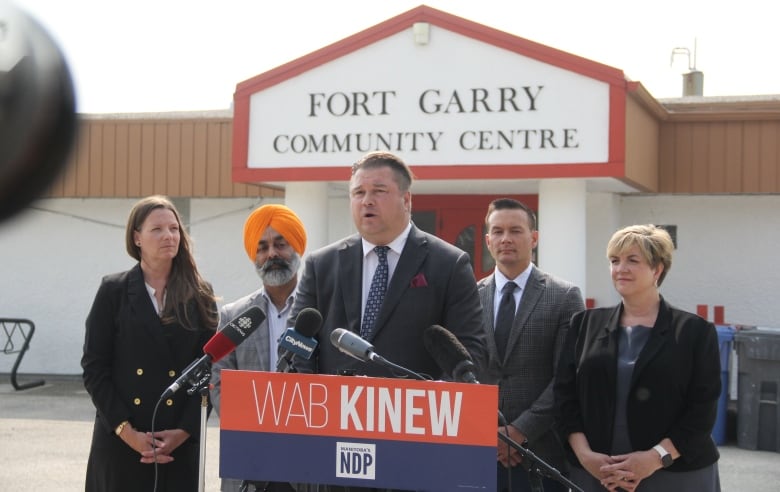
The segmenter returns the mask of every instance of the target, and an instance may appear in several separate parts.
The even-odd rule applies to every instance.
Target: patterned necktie
[[[387,287],[389,274],[387,258],[388,246],[378,246],[373,249],[378,257],[379,263],[373,277],[367,298],[360,336],[367,340],[371,340],[373,333],[372,333],[384,298]]]
[[[495,326],[495,340],[499,355],[503,359],[511,330],[514,321],[516,310],[516,305],[513,293],[518,284],[511,281],[506,283],[502,290],[502,298],[499,305]]]

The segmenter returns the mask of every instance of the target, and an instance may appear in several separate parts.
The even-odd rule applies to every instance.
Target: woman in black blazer
[[[719,347],[715,327],[699,316],[671,307],[657,291],[671,266],[673,243],[667,232],[651,225],[625,227],[614,234],[607,247],[612,281],[623,302],[614,307],[587,310],[574,315],[556,378],[555,391],[558,431],[568,446],[572,481],[586,491],[621,490],[647,492],[678,490],[720,491],[717,463],[720,454],[710,435],[714,426],[721,387]]]
[[[89,492],[150,491],[165,492],[198,490],[200,416],[201,402],[199,395],[189,396],[182,390],[164,400],[160,400],[162,394],[191,362],[202,355],[202,348],[217,327],[216,301],[211,288],[201,277],[193,260],[189,237],[173,204],[166,197],[152,196],[139,201],[131,211],[126,230],[126,247],[129,255],[139,262],[130,271],[104,276],[87,319],[82,366],[85,386],[97,410],[87,470],[85,490]],[[156,409],[153,430],[151,422]]]

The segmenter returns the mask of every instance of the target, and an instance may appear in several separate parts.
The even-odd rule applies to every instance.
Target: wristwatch
[[[126,420],[122,422],[115,428],[115,433],[118,437],[121,434],[125,426],[129,424],[130,423]]]
[[[665,448],[658,444],[652,448],[660,455],[662,467],[667,468],[673,464],[673,459],[671,455]]]

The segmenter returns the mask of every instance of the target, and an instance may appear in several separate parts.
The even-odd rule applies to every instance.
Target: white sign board
[[[599,163],[608,162],[609,134],[609,84],[431,25],[429,44],[415,44],[412,27],[251,95],[250,102],[247,168],[331,167],[348,165],[370,150],[387,150],[401,155],[408,164],[433,166]]]

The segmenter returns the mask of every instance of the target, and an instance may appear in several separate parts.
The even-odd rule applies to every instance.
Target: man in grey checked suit
[[[220,308],[220,325],[222,326],[253,306],[259,307],[267,317],[262,324],[231,353],[214,364],[212,370],[212,383],[211,400],[216,412],[220,412],[221,378],[222,369],[256,370],[269,371],[275,370],[278,354],[278,339],[286,328],[287,320],[294,301],[294,294],[298,281],[298,272],[306,243],[306,234],[302,223],[292,210],[282,205],[270,204],[254,210],[244,224],[244,247],[262,282],[261,289]],[[260,490],[271,492],[288,492],[296,489],[305,490],[303,485],[294,487],[286,483],[263,483],[260,489],[247,484],[249,491]],[[241,491],[242,480],[222,479],[221,491]]]
[[[585,307],[580,289],[572,284],[542,271],[532,263],[533,250],[539,242],[535,216],[532,210],[520,202],[512,199],[502,198],[491,202],[486,217],[486,244],[496,263],[495,272],[478,283],[478,291],[483,310],[483,325],[488,335],[489,363],[479,376],[480,383],[499,385],[499,408],[506,421],[506,425],[500,425],[498,431],[509,435],[515,442],[524,443],[541,459],[561,471],[564,464],[563,448],[552,430],[553,418],[553,379],[571,316]],[[497,491],[534,491],[519,453],[498,440]],[[509,281],[518,285],[512,290],[516,309],[513,319],[508,320],[505,338],[495,333],[495,323],[503,288]],[[545,478],[542,482],[545,492],[567,490],[556,481]]]

